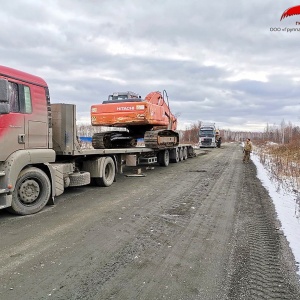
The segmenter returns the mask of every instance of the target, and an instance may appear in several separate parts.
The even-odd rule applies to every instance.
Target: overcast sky
[[[89,123],[90,106],[107,99],[108,94],[118,91],[133,91],[144,97],[151,91],[167,91],[172,112],[178,116],[179,130],[199,121],[215,122],[220,129],[252,131],[263,131],[266,125],[279,125],[284,120],[300,126],[300,15],[288,17],[280,21],[282,13],[290,7],[300,5],[300,1],[246,0],[209,1],[191,0],[15,0],[2,2],[0,12],[0,64],[25,71],[41,77],[48,83],[52,102],[76,103],[78,121]],[[278,28],[282,31],[270,31],[270,28]],[[287,32],[291,29],[299,29],[299,31]]]

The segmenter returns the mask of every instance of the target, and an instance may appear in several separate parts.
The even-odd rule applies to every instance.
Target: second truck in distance
[[[210,148],[214,148],[219,147],[220,149],[221,143],[221,139],[220,132],[216,127],[214,123],[205,123],[201,125],[199,132],[199,147],[202,148],[206,147]]]

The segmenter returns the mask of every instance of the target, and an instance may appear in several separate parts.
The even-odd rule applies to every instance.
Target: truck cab
[[[45,181],[40,180],[38,185],[37,181],[30,179],[28,174],[34,174],[35,177],[39,177],[36,172],[29,172],[26,175],[28,179],[26,184],[20,179],[26,168],[31,168],[28,166],[40,166],[46,170],[45,164],[55,161],[55,152],[52,148],[52,129],[50,99],[47,83],[42,79],[33,75],[6,67],[0,65],[0,209],[11,206],[14,193],[18,193],[23,202],[20,213],[30,207],[34,207],[33,212],[39,210],[38,203],[35,207],[33,204],[38,202],[40,197],[38,193]],[[44,197],[49,198],[50,192]],[[18,191],[14,188],[18,185]]]
[[[1,146],[0,157],[0,161],[4,161],[13,153],[18,150],[35,149],[45,149],[52,148],[51,127],[50,100],[48,88],[46,82],[42,79],[38,77],[5,67],[0,66],[0,140]]]
[[[209,147],[214,148],[217,146],[216,141],[216,128],[214,124],[204,124],[202,125],[201,125],[199,133],[199,146],[200,148]]]

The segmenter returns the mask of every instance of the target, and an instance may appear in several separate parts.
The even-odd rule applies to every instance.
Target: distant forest
[[[295,126],[289,122],[282,121],[279,126],[273,125],[267,125],[263,132],[259,132],[233,131],[229,129],[219,129],[223,142],[243,141],[248,138],[259,143],[268,141],[280,144],[300,144],[300,126]],[[184,130],[179,130],[180,138],[180,142],[183,143],[198,144],[199,140],[199,131],[202,123],[203,122],[199,121],[193,124]],[[124,128],[98,127],[85,124],[78,124],[77,127],[78,136],[87,137],[92,137],[94,133],[103,131],[116,130],[124,130]]]

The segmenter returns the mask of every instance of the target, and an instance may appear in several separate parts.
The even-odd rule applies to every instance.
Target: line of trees
[[[248,138],[255,141],[260,141],[262,142],[269,141],[280,144],[285,144],[294,143],[300,144],[300,126],[294,126],[291,122],[287,123],[283,120],[280,125],[271,125],[267,124],[263,132],[253,132],[237,131],[233,131],[229,129],[220,129],[220,134],[222,138],[223,142],[245,141]],[[198,144],[199,142],[199,132],[201,125],[202,121],[198,121],[188,127],[184,130],[179,130],[180,136],[181,143]],[[91,137],[95,133],[103,131],[112,130],[124,130],[124,128],[99,127],[86,124],[78,124],[77,127],[78,136],[84,136]]]
[[[271,141],[275,143],[282,144],[288,144],[292,143],[295,144],[300,144],[300,128],[299,126],[295,126],[290,122],[287,123],[283,120],[280,125],[281,126],[272,125],[274,126],[267,125],[263,134],[263,140],[266,141]]]
[[[280,144],[300,144],[300,127],[294,125],[290,122],[287,123],[283,120],[280,125],[271,125],[267,124],[263,132],[259,132],[233,131],[229,129],[225,130],[220,128],[220,134],[222,138],[223,142],[244,141],[248,138],[252,139],[251,140],[264,142],[268,141]],[[199,132],[202,122],[198,121],[190,126],[185,130],[181,134],[181,138],[183,142],[194,143],[199,143]]]
[[[262,139],[262,133],[254,132],[232,131],[229,129],[225,130],[223,129],[219,129],[222,140],[224,142],[243,141],[249,138],[252,140]],[[185,130],[181,131],[180,138],[181,136],[181,142],[186,143],[196,144],[199,143],[199,133],[202,122],[198,121],[187,128]]]

